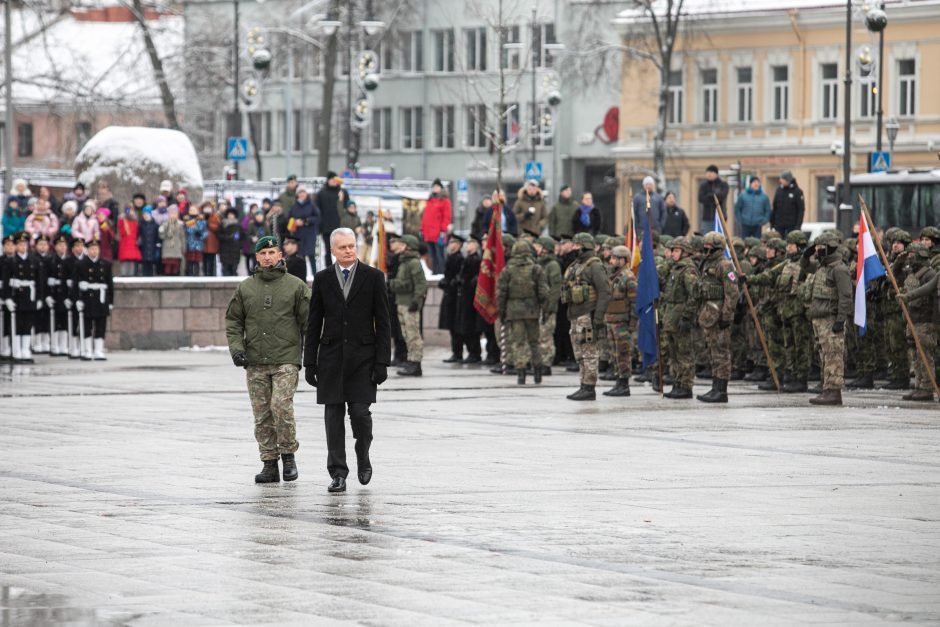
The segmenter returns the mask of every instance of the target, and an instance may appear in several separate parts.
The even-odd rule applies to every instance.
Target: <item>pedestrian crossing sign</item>
[[[531,180],[541,181],[543,177],[543,167],[541,162],[534,161],[526,162],[524,179]]]
[[[247,159],[248,153],[248,137],[229,137],[227,144],[227,159],[233,161],[243,161]]]
[[[880,172],[887,172],[891,166],[891,153],[886,151],[871,151],[870,171],[873,173]]]

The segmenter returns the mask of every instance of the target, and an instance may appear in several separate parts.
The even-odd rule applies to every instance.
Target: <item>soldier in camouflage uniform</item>
[[[882,300],[882,312],[886,343],[885,351],[889,364],[889,382],[883,389],[898,390],[906,390],[910,388],[910,364],[907,352],[907,337],[906,324],[899,304],[894,296],[892,284],[887,280],[881,280],[881,288],[883,293]],[[912,241],[909,233],[899,228],[889,228],[885,234],[890,244],[890,250],[888,256],[889,263],[893,263]]]
[[[813,340],[810,326],[806,323],[805,310],[800,293],[800,288],[805,277],[801,262],[802,253],[807,244],[807,237],[801,230],[795,230],[788,233],[786,240],[787,259],[781,266],[776,285],[780,298],[778,306],[778,313],[782,324],[783,362],[786,381],[781,390],[787,393],[798,393],[807,391],[807,382],[812,356],[812,346]]]
[[[608,334],[605,333],[601,336],[596,338],[598,354],[598,371],[600,380],[615,380],[617,375],[612,365],[613,358],[612,353],[612,347],[609,341]],[[609,281],[614,269],[610,264],[611,252],[616,240],[612,237],[602,234],[598,234],[595,238],[596,249],[601,260]]]
[[[556,245],[556,241],[547,235],[537,240],[534,247],[537,255],[536,262],[544,269],[549,289],[549,295],[541,316],[539,333],[542,362],[542,375],[552,375],[551,367],[555,354],[555,343],[554,339],[558,306],[561,296],[562,278],[561,265],[554,253]]]
[[[699,304],[698,296],[700,275],[697,267],[690,256],[694,250],[689,240],[684,237],[675,237],[670,244],[673,261],[665,284],[661,301],[661,315],[663,322],[664,351],[673,377],[673,388],[663,396],[673,399],[691,399],[695,367],[691,332],[694,326]]]
[[[511,260],[499,275],[496,286],[497,302],[500,319],[504,326],[508,326],[508,342],[514,363],[518,384],[524,385],[526,380],[526,366],[531,365],[534,375],[534,383],[539,384],[542,380],[542,358],[539,345],[539,322],[549,297],[549,288],[545,273],[541,266],[534,262],[530,245],[524,241],[519,241],[513,246]]]
[[[845,325],[854,311],[853,294],[853,282],[839,249],[841,242],[841,234],[835,230],[823,232],[815,241],[816,267],[810,288],[811,300],[809,316],[812,320],[814,332],[820,351],[822,378],[821,393],[809,401],[815,405],[842,405],[841,390],[843,385],[844,365]],[[804,251],[803,257],[810,256]]]
[[[779,372],[783,365],[784,351],[783,344],[783,324],[779,311],[780,303],[785,297],[779,288],[778,281],[785,262],[783,255],[786,251],[787,244],[782,239],[770,238],[765,245],[766,263],[762,272],[752,279],[748,276],[748,283],[760,288],[761,297],[758,304],[759,317],[769,352],[773,361],[774,368]],[[767,375],[758,386],[760,390],[773,391],[777,389],[772,377]],[[789,378],[785,376],[785,381],[789,382]],[[766,363],[766,355],[763,362]]]
[[[630,396],[629,379],[631,371],[633,340],[637,322],[635,312],[637,281],[629,266],[630,252],[624,245],[616,245],[611,252],[610,265],[614,270],[609,279],[611,298],[606,311],[604,319],[607,330],[609,344],[611,348],[612,368],[616,374],[616,385],[602,394],[609,396]]]
[[[302,338],[308,316],[311,291],[305,282],[287,273],[276,238],[268,235],[258,240],[254,249],[258,263],[252,276],[238,285],[226,311],[226,334],[231,355],[235,365],[246,369],[247,384],[255,422],[255,434],[264,468],[255,478],[256,483],[279,482],[278,456],[283,460],[283,475],[286,482],[299,478],[294,453],[298,449],[293,404],[301,362]]]
[[[712,389],[706,394],[696,396],[697,400],[708,403],[727,402],[727,386],[731,371],[730,329],[739,295],[737,278],[732,262],[724,256],[726,245],[725,237],[716,232],[709,232],[704,239],[705,256],[700,269],[701,273],[700,284],[702,304],[698,314],[698,321],[703,330],[708,347],[712,374]]]
[[[920,235],[920,243],[927,247],[930,254],[929,263],[931,267],[936,273],[940,274],[940,228],[929,226],[921,230]],[[935,379],[940,381],[940,342],[938,340],[934,355],[935,367]],[[936,320],[940,320],[939,315]],[[937,304],[940,305],[940,300]]]
[[[515,374],[515,369],[511,366],[514,362],[514,358],[510,353],[511,348],[508,341],[508,329],[506,324],[498,317],[494,323],[494,334],[497,339],[499,346],[500,362],[490,369],[491,374]],[[502,241],[504,253],[504,262],[508,265],[512,257],[512,250],[517,240],[510,233],[502,233]]]
[[[594,251],[595,246],[593,237],[587,233],[579,233],[573,237],[573,244],[579,252],[577,258],[565,272],[561,301],[567,305],[567,314],[571,325],[570,334],[575,356],[579,366],[581,387],[576,392],[566,397],[571,401],[596,400],[595,386],[598,374],[597,369],[598,363],[596,336],[605,332],[603,315],[606,311],[610,297],[609,287],[606,274],[601,261]]]
[[[708,348],[703,329],[697,319],[692,331],[692,339],[695,357],[696,375],[698,377],[710,379],[712,376],[709,360]],[[693,260],[697,267],[700,267],[704,258],[704,236],[698,235],[694,235],[689,238],[694,250],[693,256]]]
[[[743,380],[748,367],[748,362],[751,358],[749,351],[747,329],[751,323],[746,302],[742,295],[737,305],[731,330],[732,346],[732,371],[730,381]],[[739,261],[742,273],[746,276],[751,276],[754,271],[746,252],[746,245],[743,239],[735,236],[732,243]]]
[[[407,360],[403,367],[396,372],[401,376],[422,376],[421,362],[423,358],[423,341],[420,328],[420,317],[427,291],[427,282],[420,259],[418,238],[413,235],[404,235],[393,245],[399,249],[392,251],[400,254],[398,270],[394,278],[388,281],[389,290],[395,295],[398,316],[407,347]]]
[[[914,390],[903,396],[903,400],[932,401],[934,397],[933,387],[928,372],[935,371],[934,356],[937,342],[936,329],[936,273],[930,265],[930,251],[924,244],[916,243],[909,246],[906,253],[898,257],[897,265],[904,264],[902,271],[897,273],[897,278],[904,290],[902,296],[907,304],[908,313],[928,363],[925,365],[918,352],[909,327],[907,329],[909,359],[914,368]],[[923,293],[917,291],[922,287],[926,288]]]
[[[767,279],[765,272],[768,267],[767,254],[767,247],[762,243],[751,248],[748,252],[748,256],[751,272],[745,278],[752,283],[749,292],[755,307],[760,315],[763,302],[768,299],[767,295],[771,290],[771,280]],[[744,381],[757,382],[763,382],[770,376],[765,355],[757,333],[757,329],[752,317],[749,315],[744,319],[746,344],[749,358],[754,368],[744,377]]]

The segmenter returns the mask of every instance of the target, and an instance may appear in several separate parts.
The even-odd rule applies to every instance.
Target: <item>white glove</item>
[[[86,281],[80,281],[78,285],[79,290],[84,291],[88,290],[89,283]]]
[[[36,302],[36,309],[37,311],[41,310],[44,304],[43,300],[40,300]]]
[[[73,305],[72,299],[66,298],[64,302],[66,309],[71,309]]]
[[[83,312],[85,308],[85,303],[80,300],[76,302],[76,308],[78,312]]]
[[[46,296],[45,301],[46,305],[51,309],[54,307],[55,303],[54,298],[50,296]]]
[[[9,312],[14,312],[16,311],[16,306],[15,302],[11,299],[7,298],[5,301],[6,306]]]
[[[113,305],[109,305],[109,312],[112,312],[114,308],[114,306]]]

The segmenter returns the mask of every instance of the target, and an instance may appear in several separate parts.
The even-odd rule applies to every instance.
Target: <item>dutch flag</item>
[[[854,307],[854,324],[859,327],[859,336],[864,336],[866,331],[867,306],[866,301],[866,289],[869,283],[878,278],[885,276],[886,271],[877,254],[864,213],[860,219],[858,239],[855,300]]]

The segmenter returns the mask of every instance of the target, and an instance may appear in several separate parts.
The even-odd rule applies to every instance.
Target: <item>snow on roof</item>
[[[731,14],[752,14],[786,12],[792,9],[828,9],[845,7],[845,0],[684,0],[682,7],[682,14],[695,17],[716,17]],[[619,12],[614,21],[618,24],[626,24],[647,19],[645,6],[637,6]],[[885,5],[913,6],[935,2],[935,0],[886,0]],[[666,10],[666,0],[653,0],[652,7],[657,15],[664,15]],[[875,7],[877,2],[873,1],[868,3]],[[673,0],[674,7],[678,0]]]
[[[179,131],[155,128],[110,126],[101,130],[86,143],[76,158],[76,164],[87,164],[87,168],[80,173],[79,181],[88,186],[101,179],[115,178],[142,186],[147,182],[144,176],[151,173],[159,172],[161,176],[177,182],[180,187],[203,189],[203,179],[195,149],[187,136]]]
[[[102,22],[78,20],[67,14],[40,13],[28,8],[15,11],[13,23],[14,52],[13,57],[14,78],[13,97],[17,104],[110,104],[120,106],[151,106],[160,103],[159,91],[138,24],[129,22]],[[180,73],[173,70],[178,60],[176,56],[182,47],[184,22],[182,16],[166,16],[149,22],[158,52],[164,63],[173,88],[173,77],[181,78]]]

